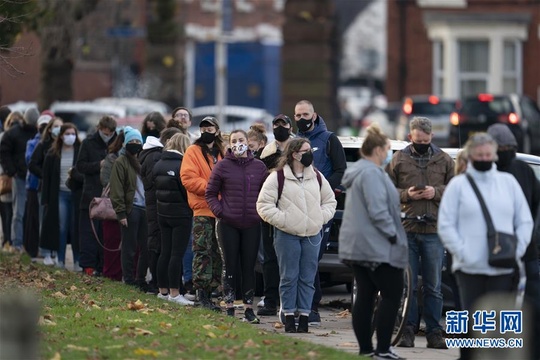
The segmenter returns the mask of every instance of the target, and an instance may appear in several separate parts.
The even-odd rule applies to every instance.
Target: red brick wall
[[[540,85],[540,66],[538,65],[540,57],[540,41],[538,37],[538,27],[540,23],[540,3],[536,0],[467,0],[468,6],[466,10],[455,10],[428,8],[424,9],[418,7],[415,0],[404,1],[388,1],[388,61],[386,91],[389,101],[400,101],[403,95],[427,94],[432,92],[432,45],[428,38],[422,17],[424,11],[457,12],[475,12],[484,13],[488,12],[505,13],[515,12],[524,13],[530,13],[532,17],[528,32],[528,40],[523,45],[523,92],[533,98],[537,100],[537,90]],[[406,3],[406,30],[403,36],[400,30],[400,12],[398,2]],[[404,37],[405,61],[404,69],[400,71],[400,45],[402,36]],[[399,83],[400,76],[404,77],[405,85],[401,94]]]

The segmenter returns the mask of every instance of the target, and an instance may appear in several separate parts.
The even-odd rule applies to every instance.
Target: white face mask
[[[63,141],[65,145],[71,146],[75,143],[76,139],[76,135],[72,134],[68,134],[63,136]]]
[[[393,152],[392,149],[390,149],[387,151],[387,155],[383,162],[381,166],[384,167],[391,162],[393,156]]]
[[[247,145],[243,143],[236,143],[232,148],[232,150],[235,156],[242,156],[248,149],[248,145]]]
[[[62,127],[58,126],[54,126],[53,128],[52,126],[51,133],[52,137],[55,138],[59,135],[60,129]]]

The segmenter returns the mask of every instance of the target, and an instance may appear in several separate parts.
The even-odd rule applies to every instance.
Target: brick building
[[[457,98],[482,92],[499,93],[517,92],[525,94],[540,102],[540,0],[397,0],[388,2],[388,65],[386,87],[389,101],[399,101],[406,95],[423,94],[434,94],[450,98]]]

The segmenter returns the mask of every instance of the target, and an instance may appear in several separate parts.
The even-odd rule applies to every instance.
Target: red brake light
[[[455,126],[459,125],[459,114],[455,112],[452,112],[450,116],[450,120],[451,124]]]
[[[491,94],[479,94],[478,97],[479,101],[484,102],[489,102],[493,101],[493,95]]]
[[[403,109],[404,114],[409,115],[412,113],[412,107],[413,103],[412,99],[408,98],[407,98],[404,103],[403,106],[402,111]]]
[[[439,98],[436,96],[433,95],[429,96],[428,100],[430,104],[435,105],[439,103]]]
[[[519,123],[519,119],[518,115],[514,113],[510,113],[508,116],[508,122],[511,124],[515,124]]]

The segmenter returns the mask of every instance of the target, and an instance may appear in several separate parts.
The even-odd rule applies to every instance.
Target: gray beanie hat
[[[35,126],[37,125],[37,122],[40,115],[39,111],[36,108],[32,107],[26,110],[24,114],[24,118],[27,124]]]
[[[486,132],[492,136],[499,146],[510,146],[517,147],[518,145],[515,137],[507,125],[498,123],[497,124],[490,125]]]

